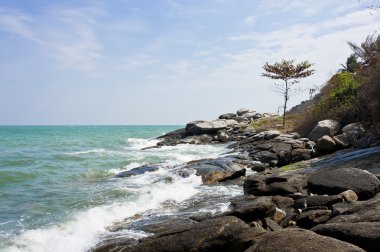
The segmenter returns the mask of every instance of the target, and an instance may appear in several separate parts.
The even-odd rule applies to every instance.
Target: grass
[[[286,133],[293,132],[294,126],[294,120],[296,116],[297,115],[287,115],[286,117],[285,126],[282,126],[282,116],[268,117],[261,118],[253,121],[251,124],[253,128],[256,132],[260,132],[270,130],[278,130],[281,132]]]

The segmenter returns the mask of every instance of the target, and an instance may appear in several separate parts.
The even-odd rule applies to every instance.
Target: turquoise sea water
[[[171,173],[170,169],[173,165],[200,158],[213,157],[223,152],[224,146],[196,146],[186,145],[141,151],[141,149],[155,144],[157,140],[149,140],[181,126],[0,126],[0,251],[85,251],[107,235],[107,226],[139,213],[154,209],[162,209],[162,204],[167,201],[181,202],[202,192],[209,192],[209,189],[202,187],[199,177],[193,176],[183,178]],[[122,179],[112,177],[119,172],[145,164],[162,162],[162,168],[156,172]],[[130,237],[137,237],[144,234],[130,230]]]

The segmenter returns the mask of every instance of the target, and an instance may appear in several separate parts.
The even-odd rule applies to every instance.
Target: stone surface
[[[331,210],[317,209],[315,210],[311,210],[303,212],[296,218],[296,222],[300,227],[309,228],[310,228],[316,225],[326,222],[330,218],[331,214]]]
[[[323,153],[330,153],[334,152],[336,148],[336,144],[334,140],[329,136],[326,135],[322,137],[317,141],[316,147],[318,151],[318,152]]]
[[[317,195],[313,196],[309,196],[305,197],[295,200],[295,206],[297,209],[301,209],[309,207],[321,206],[325,206],[329,207],[333,205],[334,204],[339,203],[343,201],[343,198],[339,196],[335,195],[327,196],[320,195]]]
[[[241,108],[235,113],[239,116],[241,116],[249,112],[250,110],[246,108]]]
[[[189,226],[185,229],[181,230],[175,230],[171,232],[167,232],[141,239],[141,242],[137,245],[129,249],[128,252],[148,252],[152,251],[157,252],[169,251],[173,252],[180,251],[224,251],[229,252],[242,251],[251,244],[251,242],[255,237],[265,233],[265,230],[259,229],[261,230],[250,228],[247,224],[235,217],[227,216],[204,221]]]
[[[157,171],[159,169],[159,165],[144,165],[146,166],[137,167],[127,171],[121,172],[114,176],[120,178],[127,177],[144,174],[144,173],[149,172]]]
[[[119,238],[109,239],[101,242],[98,244],[93,248],[89,249],[89,252],[114,252],[125,251],[130,247],[134,246],[138,243],[137,240],[130,238],[125,238],[121,237]]]
[[[312,193],[321,194],[325,194],[334,195],[338,194],[347,190],[352,190],[358,195],[359,199],[367,199],[371,197],[379,191],[380,187],[380,182],[378,178],[374,175],[366,171],[354,168],[342,168],[338,169],[331,169],[314,173],[309,176],[308,183],[308,188]]]
[[[351,243],[366,250],[370,252],[375,252],[380,251],[380,222],[358,222],[356,223],[340,223],[322,224],[315,226],[311,230],[321,235],[332,237],[337,239]]]
[[[187,124],[186,126],[186,130],[190,133],[196,135],[205,134],[216,133],[220,130],[227,128],[227,124],[225,121],[219,120],[217,121],[209,122],[205,121],[199,122],[192,122]]]
[[[217,133],[217,141],[222,142],[227,142],[229,140],[229,136],[226,132],[222,131],[221,131]]]
[[[232,158],[224,157],[213,159],[208,159],[192,161],[184,165],[181,169],[194,169],[197,175],[202,177],[202,181],[206,184],[210,184],[240,177],[245,175],[245,168],[237,162],[235,162],[236,160]]]
[[[334,136],[339,130],[340,126],[338,121],[329,119],[327,120],[319,121],[318,123],[309,134],[308,137],[311,140],[316,142],[319,139],[325,135],[332,136]]]
[[[329,252],[345,252],[349,251],[352,252],[364,252],[364,250],[356,246],[346,242],[340,241],[336,239],[329,237],[319,235],[311,231],[302,229],[294,228],[289,228],[271,232],[269,232],[257,238],[257,240],[254,245],[244,252],[257,252],[280,251],[291,251],[314,252],[318,251]]]
[[[300,192],[301,193],[305,193],[306,183],[306,179],[305,175],[297,174],[291,174],[293,175],[274,176],[268,175],[270,176],[256,176],[258,175],[249,176],[244,182],[244,194],[250,194],[258,196],[269,195],[281,195],[285,196],[289,194]]]
[[[337,135],[333,137],[334,142],[335,142],[337,147],[340,148],[344,148],[349,146],[350,144],[346,134],[344,132],[343,134]]]
[[[237,115],[234,113],[226,113],[221,115],[220,114],[219,119],[232,119],[236,117]]]
[[[237,200],[231,202],[231,206],[232,210],[226,213],[227,215],[231,216],[235,216],[243,220],[248,223],[256,220],[265,218],[270,217],[274,215],[276,211],[276,205],[272,201],[272,197],[256,197],[251,199],[247,198],[245,200],[235,201]]]
[[[352,202],[356,202],[358,200],[358,196],[357,195],[354,191],[350,190],[347,190],[337,195],[340,197],[345,201]]]
[[[337,216],[329,220],[328,223],[336,223],[349,222],[353,223],[358,222],[380,222],[380,193],[379,193],[367,201],[358,201],[353,203],[349,202],[338,203],[333,205],[333,210]]]

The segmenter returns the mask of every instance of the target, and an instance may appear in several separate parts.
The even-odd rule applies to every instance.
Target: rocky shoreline
[[[179,175],[185,177],[194,172],[201,177],[204,184],[212,185],[235,184],[243,186],[244,194],[231,199],[228,211],[218,214],[209,213],[165,220],[157,225],[150,225],[146,230],[153,235],[138,240],[121,237],[105,240],[90,250],[95,252],[112,251],[275,251],[380,251],[380,150],[378,138],[365,130],[360,123],[342,125],[333,120],[325,120],[318,123],[308,136],[303,138],[297,133],[282,133],[277,130],[255,132],[252,126],[252,122],[276,116],[247,109],[241,109],[234,113],[227,113],[212,121],[194,121],[187,124],[185,128],[170,132],[159,138],[160,142],[154,148],[179,144],[206,144],[229,143],[229,153],[214,159],[195,160],[172,168]],[[157,165],[154,164],[140,167],[118,174],[119,178],[131,176],[157,170]],[[253,175],[246,176],[246,170],[256,171]],[[119,225],[119,229],[126,228]]]

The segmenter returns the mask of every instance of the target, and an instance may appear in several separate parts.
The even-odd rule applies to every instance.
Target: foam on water
[[[199,192],[197,188],[201,183],[200,177],[192,175],[187,178],[178,177],[168,173],[166,169],[161,169],[156,172],[149,173],[149,175],[140,175],[132,177],[129,181],[131,186],[124,188],[128,191],[138,192],[137,198],[132,201],[119,202],[109,205],[95,207],[78,213],[71,217],[71,219],[63,223],[45,228],[30,230],[26,231],[15,239],[14,245],[5,249],[4,251],[16,252],[25,251],[35,252],[46,251],[53,251],[57,252],[64,251],[84,251],[96,244],[98,240],[109,232],[106,227],[111,225],[133,215],[152,209],[159,208],[162,203],[168,200],[180,202],[189,198]],[[130,231],[123,234],[135,238],[145,235],[140,232],[134,232]],[[162,177],[169,176],[173,179],[172,183],[168,183],[164,180],[155,183],[158,177]],[[133,187],[138,189],[134,191]]]

